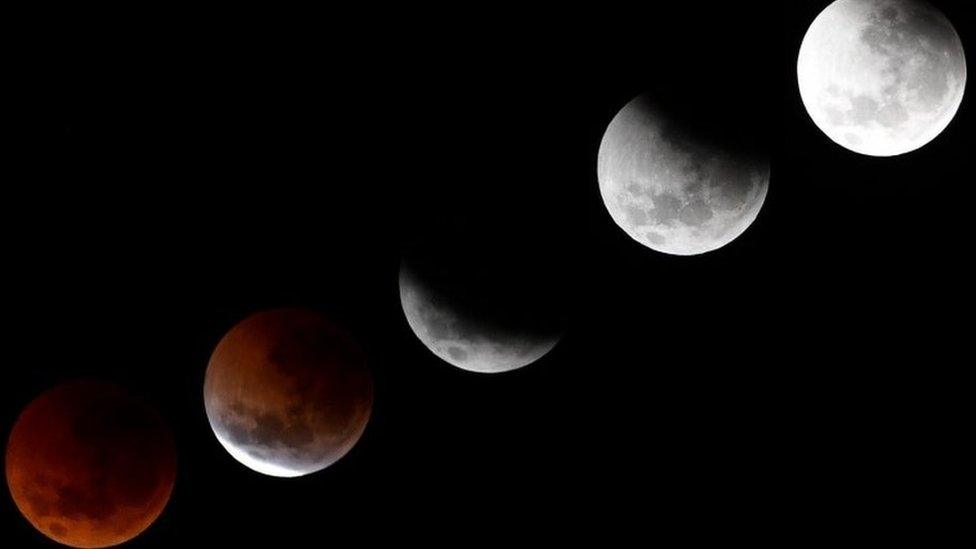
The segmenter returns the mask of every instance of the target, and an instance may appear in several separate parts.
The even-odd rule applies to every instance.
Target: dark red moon
[[[362,349],[345,331],[320,314],[303,309],[276,309],[255,314],[238,323],[223,337],[212,354],[205,377],[204,397],[207,416],[218,440],[233,457],[251,469],[271,476],[296,477],[324,469],[345,455],[359,440],[372,413],[373,383]]]
[[[176,453],[172,435],[160,416],[150,407],[121,388],[106,383],[82,381],[58,386],[40,395],[25,408],[13,427],[6,450],[6,476],[12,497],[25,518],[43,534],[65,545],[82,548],[107,547],[125,542],[137,536],[154,522],[168,502],[176,476]]]

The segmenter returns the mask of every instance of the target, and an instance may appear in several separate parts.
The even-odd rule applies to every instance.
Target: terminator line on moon
[[[802,101],[815,124],[833,141],[848,149],[865,155],[886,157],[907,153],[926,145],[949,125],[962,101],[967,75],[965,56],[960,38],[946,16],[923,0],[837,0],[822,11],[811,25],[802,42],[797,65],[798,82]]]
[[[765,200],[769,181],[769,166],[765,159],[732,151],[723,144],[709,143],[686,131],[647,95],[637,97],[621,109],[608,126],[599,147],[597,172],[602,198],[612,218],[631,238],[652,249],[665,253],[684,256],[700,254],[721,248],[740,236],[755,220]]]
[[[552,350],[559,341],[559,336],[554,334],[534,334],[500,325],[491,325],[477,314],[467,311],[451,302],[451,297],[439,292],[432,285],[419,278],[405,262],[399,273],[399,286],[401,305],[408,324],[414,333],[427,348],[437,356],[452,365],[465,370],[482,373],[501,373],[524,367],[538,360]]]
[[[234,458],[255,471],[276,477],[297,477],[324,469],[344,456],[359,441],[371,414],[373,398],[372,376],[366,365],[364,352],[345,332],[318,313],[300,309],[278,309],[254,314],[234,326],[221,340],[212,354],[206,373],[204,395],[207,416],[218,441]]]

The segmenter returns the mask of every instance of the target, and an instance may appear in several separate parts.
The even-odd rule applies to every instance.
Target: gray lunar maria
[[[852,151],[871,156],[894,156],[918,149],[937,137],[951,122],[962,101],[967,75],[965,56],[960,38],[945,15],[922,0],[837,0],[821,12],[811,25],[802,42],[797,65],[798,84],[803,103],[814,122],[831,140]]]
[[[645,94],[625,105],[611,122],[602,139],[598,157],[598,177],[602,198],[612,218],[631,238],[652,249],[669,254],[686,256],[700,254],[721,248],[741,235],[755,220],[765,200],[769,181],[769,165],[766,159],[736,151],[734,147],[707,141],[685,131],[679,121],[672,119]]]

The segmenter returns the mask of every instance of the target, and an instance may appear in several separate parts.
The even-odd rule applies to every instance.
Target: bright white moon
[[[675,255],[697,255],[723,247],[741,235],[756,219],[767,194],[769,179],[769,166],[766,160],[734,151],[722,144],[710,143],[700,136],[691,134],[647,96],[639,96],[622,108],[607,128],[600,145],[597,169],[601,195],[612,218],[634,240],[654,250]]]
[[[937,137],[952,120],[962,101],[967,73],[963,45],[947,17],[922,0],[837,0],[826,8],[813,22],[802,42],[797,67],[800,94],[807,111],[816,124],[831,140],[853,151],[870,156],[894,156],[918,149]]]

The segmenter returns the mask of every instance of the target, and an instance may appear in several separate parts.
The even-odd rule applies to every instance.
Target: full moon
[[[260,473],[280,477],[297,477],[324,469],[344,456],[360,439],[371,413],[373,397],[373,381],[362,350],[349,335],[320,314],[300,309],[277,309],[252,315],[233,327],[221,340],[212,354],[205,376],[204,395],[207,416],[218,441],[239,462]]]
[[[725,143],[712,142],[685,129],[681,123],[645,94],[625,105],[612,120],[604,135],[599,149],[597,172],[602,198],[613,220],[634,240],[656,251],[685,256],[700,254],[721,248],[741,235],[755,220],[765,200],[769,181],[769,163],[757,155],[739,151]]]
[[[26,407],[12,429],[6,452],[6,478],[16,505],[31,524],[46,536],[65,545],[82,548],[108,547],[131,540],[150,526],[161,513],[169,500],[176,474],[176,452],[171,434],[159,415],[145,404],[117,386],[94,382],[76,382],[59,386],[42,394]]]
[[[831,140],[848,149],[865,155],[887,157],[911,152],[932,141],[950,124],[962,101],[967,75],[966,61],[961,40],[949,20],[938,10],[922,0],[837,0],[821,12],[811,25],[802,42],[797,65],[799,91],[806,109],[815,123]]]

